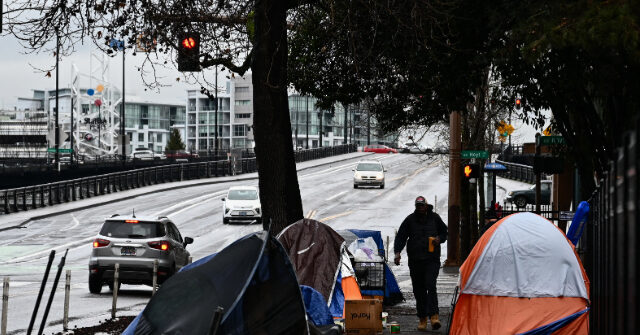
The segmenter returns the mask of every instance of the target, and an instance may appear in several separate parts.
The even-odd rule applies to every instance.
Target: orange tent
[[[502,219],[484,233],[460,269],[460,294],[455,307],[450,333],[455,335],[500,334],[524,334],[528,335],[549,334],[588,334],[589,286],[588,278],[572,244],[554,224],[541,216],[530,213],[517,213]]]

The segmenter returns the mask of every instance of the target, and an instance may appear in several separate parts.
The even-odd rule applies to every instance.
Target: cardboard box
[[[376,299],[365,299],[361,300],[345,300],[345,329],[347,334],[374,334],[381,333],[383,329],[382,324],[382,302]]]

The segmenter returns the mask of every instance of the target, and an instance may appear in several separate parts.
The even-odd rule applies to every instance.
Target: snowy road
[[[238,238],[261,228],[257,225],[222,225],[222,198],[230,185],[257,185],[257,179],[247,181],[231,182],[170,190],[48,217],[31,222],[22,229],[11,229],[3,231],[0,236],[0,277],[11,277],[8,334],[24,333],[28,325],[50,249],[55,249],[57,254],[47,288],[51,287],[59,259],[65,249],[69,249],[65,268],[72,271],[70,314],[72,327],[93,324],[110,317],[111,299],[110,291],[105,287],[100,295],[89,294],[87,282],[87,266],[91,247],[90,242],[100,228],[104,218],[115,213],[130,213],[134,208],[137,215],[166,215],[174,221],[183,235],[193,237],[196,241],[187,248],[195,260],[220,250]],[[393,240],[396,229],[404,217],[413,210],[413,201],[417,195],[424,195],[432,205],[437,197],[437,212],[446,213],[446,199],[448,191],[448,173],[439,161],[445,157],[436,156],[429,159],[423,156],[398,154],[367,156],[381,160],[388,170],[385,189],[353,189],[351,170],[358,158],[299,171],[300,184],[305,216],[325,222],[335,229],[374,229]],[[123,285],[118,301],[119,314],[135,314],[142,309],[150,297],[150,287]],[[64,273],[50,314],[46,332],[61,331]],[[39,319],[44,308],[44,302],[40,309]]]

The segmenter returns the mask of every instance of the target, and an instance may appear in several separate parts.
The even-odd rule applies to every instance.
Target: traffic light
[[[515,102],[516,108],[516,109],[520,109],[522,106],[522,102],[520,98],[517,98]]]
[[[463,175],[465,179],[478,178],[480,177],[480,165],[478,164],[467,164],[463,166]]]
[[[178,71],[185,72],[197,72],[201,71],[199,60],[200,48],[200,34],[195,32],[187,32],[179,35],[178,44],[178,56],[177,60],[178,66]]]

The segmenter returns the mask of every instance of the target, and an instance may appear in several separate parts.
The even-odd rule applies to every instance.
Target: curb
[[[256,171],[248,174],[255,174],[257,176],[236,178],[227,180],[222,180],[206,181],[185,185],[166,186],[167,187],[151,191],[144,192],[120,198],[102,202],[101,204],[109,204],[142,196],[165,191],[186,188],[196,186],[210,185],[230,182],[252,180],[259,178]],[[97,204],[90,204],[59,211],[54,213],[50,213],[31,217],[28,219],[17,225],[3,228],[0,228],[0,232],[7,230],[24,228],[29,222],[42,219],[61,214],[63,214],[79,210],[83,210],[94,206]],[[363,153],[363,155],[349,158],[345,158],[329,162],[297,169],[295,170],[298,172],[313,168],[358,158],[363,156],[372,155],[375,153]],[[220,177],[211,177],[215,179]]]

